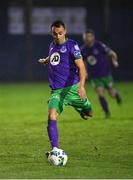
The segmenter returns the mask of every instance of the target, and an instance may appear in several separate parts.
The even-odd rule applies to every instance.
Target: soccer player
[[[103,110],[105,113],[105,117],[109,117],[110,116],[110,112],[107,101],[106,100],[104,96],[104,90],[107,89],[111,97],[115,98],[118,104],[122,103],[121,102],[121,98],[118,92],[114,87],[113,79],[111,73],[109,65],[109,60],[110,58],[115,68],[116,66],[116,69],[119,65],[117,60],[118,58],[116,53],[111,49],[103,43],[95,39],[95,34],[93,30],[89,29],[83,35],[84,44],[81,48],[81,52],[84,60],[87,64],[90,72],[90,76],[92,81],[92,84],[99,98],[99,101],[101,105]]]
[[[86,73],[85,67],[78,44],[74,40],[68,39],[66,37],[66,31],[65,24],[61,21],[56,21],[52,23],[51,27],[51,31],[53,39],[53,41],[50,45],[49,50],[49,54],[47,58],[45,58],[39,59],[39,63],[44,64],[48,64],[48,70],[49,82],[51,90],[51,97],[49,101],[48,108],[49,109],[48,114],[48,125],[47,129],[49,138],[52,148],[58,148],[59,146],[58,141],[58,137],[57,118],[62,112],[64,108],[64,107],[68,105],[73,107],[80,114],[82,118],[86,119],[90,116],[92,116],[92,112],[91,105],[88,99],[87,100],[86,91],[84,85],[85,85]]]

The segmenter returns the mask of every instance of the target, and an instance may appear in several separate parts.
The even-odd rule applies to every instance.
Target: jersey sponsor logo
[[[74,46],[75,50],[79,50],[79,46],[77,44]]]
[[[54,52],[50,57],[50,63],[55,66],[56,64],[57,66],[60,62],[60,54],[58,52]]]
[[[67,50],[66,46],[62,46],[60,50],[61,53],[65,53]]]
[[[97,63],[97,61],[95,57],[93,56],[89,56],[87,59],[88,63],[93,66]]]

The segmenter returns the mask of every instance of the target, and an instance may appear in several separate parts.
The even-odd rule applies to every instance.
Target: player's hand
[[[113,64],[116,69],[117,67],[118,69],[119,65],[118,61],[113,61]]]
[[[43,59],[39,59],[38,62],[41,64],[48,64],[48,62],[46,58],[41,58]]]
[[[87,97],[85,88],[83,86],[79,86],[78,93],[81,99],[86,99]]]

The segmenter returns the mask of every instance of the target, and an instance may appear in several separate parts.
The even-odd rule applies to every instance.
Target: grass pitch
[[[50,146],[48,140],[46,128],[47,124],[47,101],[50,95],[48,84],[38,83],[33,84],[0,84],[0,178],[133,178],[133,96],[132,92],[133,88],[133,83],[117,83],[116,86],[120,91],[123,98],[123,104],[119,107],[114,100],[107,96],[112,114],[112,117],[108,120],[104,120],[104,115],[99,104],[96,96],[89,84],[86,85],[89,99],[91,100],[93,106],[94,116],[91,120],[87,121],[82,120],[78,114],[71,107],[67,107],[58,120],[60,147],[66,151],[69,159],[66,167],[56,167],[50,166],[45,157],[44,152],[50,149]]]

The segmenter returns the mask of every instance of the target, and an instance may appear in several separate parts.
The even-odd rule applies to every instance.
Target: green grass
[[[103,119],[104,115],[98,103],[97,98],[90,85],[87,85],[88,96],[92,103],[93,104],[94,116],[90,121],[84,121],[79,116],[71,107],[66,108],[62,115],[60,117],[58,122],[60,142],[60,147],[64,149],[67,152],[69,159],[66,167],[56,167],[50,166],[45,157],[44,152],[50,149],[46,128],[47,124],[47,106],[46,102],[50,95],[48,84],[39,83],[29,84],[23,83],[25,84],[0,84],[0,178],[133,178],[133,96],[132,92],[133,88],[133,83],[117,83],[116,85],[120,91],[123,98],[123,103],[121,107],[117,106],[116,102],[106,94],[110,107],[113,116],[108,120]]]

